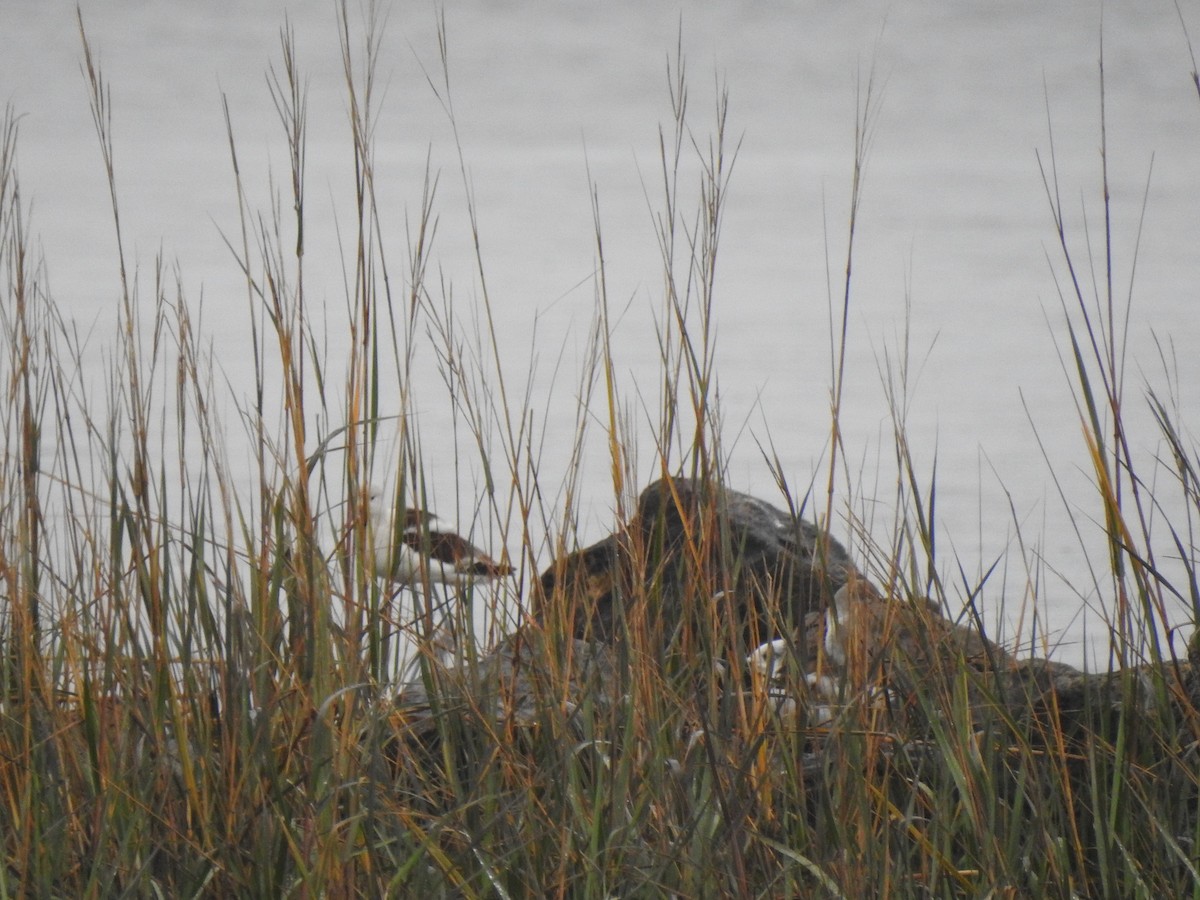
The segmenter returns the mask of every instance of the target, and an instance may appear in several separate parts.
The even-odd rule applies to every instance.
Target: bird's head
[[[371,486],[367,492],[370,514],[376,527],[386,527],[396,520],[402,521],[405,529],[429,528],[438,518],[432,513],[418,507],[406,508],[401,507],[402,512],[397,515],[396,495],[378,486]]]
[[[437,517],[432,513],[426,510],[418,508],[407,508],[404,512],[405,520],[405,527],[409,529],[428,529],[433,523],[437,521]]]

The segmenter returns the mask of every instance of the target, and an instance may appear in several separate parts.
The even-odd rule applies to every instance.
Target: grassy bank
[[[245,282],[246,318],[253,335],[255,383],[232,423],[216,415],[227,398],[179,278],[165,265],[134,273],[122,237],[108,86],[83,35],[84,68],[112,203],[120,325],[103,374],[83,369],[84,343],[47,290],[15,164],[19,118],[10,110],[0,126],[0,252],[5,456],[0,464],[0,896],[570,896],[1200,896],[1197,675],[1162,639],[1171,605],[1182,599],[1200,616],[1192,515],[1200,515],[1200,456],[1169,390],[1149,397],[1174,480],[1143,474],[1125,430],[1122,292],[1114,285],[1106,178],[1103,237],[1091,236],[1086,267],[1066,226],[1053,157],[1043,159],[1072,371],[1101,522],[1108,540],[1114,696],[1068,712],[1040,694],[1024,709],[964,667],[937,667],[917,687],[908,723],[898,723],[872,692],[846,693],[829,716],[781,716],[744,661],[758,639],[730,629],[710,604],[739,566],[713,506],[683,548],[694,626],[678,636],[650,613],[629,616],[610,657],[568,640],[580,595],[543,591],[537,571],[577,548],[578,464],[564,484],[541,484],[537,405],[507,381],[477,239],[479,317],[467,327],[430,268],[438,180],[432,175],[399,260],[380,231],[373,180],[379,21],[359,31],[343,11],[340,32],[353,137],[354,232],[345,235],[347,360],[323,357],[326,312],[305,291],[305,83],[287,32],[269,80],[289,155],[285,197],[269,211],[250,209],[231,124],[231,169],[242,215],[223,232]],[[618,525],[634,518],[630,497],[664,474],[721,484],[726,464],[714,365],[714,289],[725,199],[736,153],[725,138],[726,100],[718,96],[710,139],[694,142],[683,61],[674,59],[667,86],[675,117],[663,127],[659,206],[661,403],[633,405],[614,371],[602,220],[595,200],[596,303],[572,442],[555,450],[578,463],[594,431],[603,439]],[[484,489],[472,516],[518,568],[512,582],[474,588],[442,614],[377,574],[382,536],[367,514],[372,486],[389,483],[400,506],[427,506],[423,439],[410,416],[416,347],[431,346]],[[855,563],[892,598],[927,597],[953,612],[964,606],[937,551],[935,486],[921,482],[911,459],[900,394],[891,398],[899,476],[890,540],[882,541],[837,486],[856,481],[838,428],[850,331],[858,194],[876,106],[869,83],[862,91],[844,256],[830,306],[829,466],[803,491],[776,466],[778,508],[844,527],[867,551]],[[514,713],[510,674],[488,669],[488,647],[519,630],[542,679],[528,709]],[[1178,558],[1159,560],[1163,521],[1152,513],[1169,491],[1183,496],[1184,519],[1165,524]],[[634,419],[654,422],[655,472],[634,466]],[[627,585],[626,610],[661,609],[661,587],[653,578]],[[661,545],[629,543],[641,571],[657,571]],[[251,458],[228,459],[223,434],[244,429]],[[405,671],[420,685],[421,705],[392,702]],[[444,28],[441,71],[430,78],[452,112]],[[803,670],[788,675],[788,695],[810,702]],[[683,185],[680,171],[698,161],[700,184]],[[428,740],[410,740],[418,716]]]

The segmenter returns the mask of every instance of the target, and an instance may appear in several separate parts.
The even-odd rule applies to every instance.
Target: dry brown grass
[[[1156,502],[1124,434],[1119,312],[1110,281],[1099,320],[1073,262],[1052,170],[1046,180],[1067,266],[1076,383],[1110,547],[1119,666],[1155,662],[1148,704],[1133,677],[1117,676],[1122,702],[1086,711],[1086,731],[1053,709],[1023,716],[962,666],[915,688],[916,730],[903,734],[877,702],[853,701],[833,724],[782,721],[756,692],[728,691],[712,673],[712,648],[750,649],[709,606],[699,608],[680,651],[664,655],[663,597],[653,581],[628,584],[626,629],[605,663],[565,636],[578,610],[561,609],[524,633],[542,680],[531,706],[512,715],[511,675],[474,679],[482,649],[464,637],[452,670],[425,654],[415,664],[425,706],[396,706],[387,699],[412,643],[431,647],[436,617],[402,613],[393,587],[376,580],[366,506],[373,479],[392,476],[400,502],[425,506],[421,440],[407,416],[414,343],[435,341],[449,392],[488,472],[481,513],[499,521],[527,595],[535,561],[574,549],[577,487],[538,484],[530,405],[504,382],[480,253],[483,328],[472,347],[427,276],[437,179],[429,178],[401,279],[390,278],[374,193],[372,135],[381,20],[373,11],[360,31],[342,6],[340,36],[355,135],[356,212],[346,310],[352,353],[339,383],[324,365],[305,288],[304,88],[289,33],[270,84],[290,157],[290,200],[264,216],[248,208],[233,126],[228,132],[241,218],[226,240],[245,281],[260,398],[239,409],[255,451],[249,480],[220,455],[213,381],[182,290],[157,266],[150,297],[123,257],[108,87],[84,36],[85,68],[113,205],[122,324],[98,398],[81,387],[81,347],[34,266],[15,164],[17,116],[9,109],[0,128],[0,323],[5,339],[0,517],[0,896],[624,896],[1200,896],[1199,716],[1158,633],[1172,591],[1200,610],[1190,521],[1171,526],[1190,580],[1176,590],[1153,553],[1145,510]],[[719,96],[711,141],[689,147],[688,83],[677,58],[668,81],[676,119],[662,134],[662,408],[643,412],[655,423],[659,471],[719,483],[724,469],[711,311],[723,205],[735,156],[725,141],[726,97]],[[594,390],[600,392],[617,519],[627,523],[634,482],[627,408],[613,368],[601,222],[596,211],[597,311],[571,459],[579,460]],[[897,410],[902,504],[893,545],[871,549],[889,590],[947,601],[932,540],[934,486],[917,483]],[[831,447],[824,521],[856,521],[834,489],[844,453],[838,422],[852,298],[853,215],[833,335]],[[728,587],[729,548],[714,511],[686,541],[688,595],[706,600]],[[1176,408],[1152,398],[1189,515],[1200,514],[1199,457]],[[524,619],[504,594],[479,589],[472,599],[494,637]],[[855,210],[874,110],[868,87],[860,114],[851,208]],[[681,158],[695,151],[703,172],[693,218],[677,182]],[[399,374],[400,409],[380,409],[386,358]],[[639,571],[655,571],[661,546],[630,544]],[[384,464],[385,425],[397,421],[400,464]],[[338,398],[345,420],[321,432],[312,423]],[[432,737],[423,756],[404,743],[419,723]],[[266,383],[282,385],[283,409],[264,408]],[[173,367],[174,396],[164,399],[162,371]],[[780,475],[782,506],[801,507]]]

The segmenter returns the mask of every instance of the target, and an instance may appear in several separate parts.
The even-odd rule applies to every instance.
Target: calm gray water
[[[1102,570],[1101,509],[1090,484],[1079,414],[1062,358],[1067,334],[1055,279],[1064,276],[1036,154],[1050,161],[1050,131],[1074,248],[1083,266],[1102,246],[1099,65],[1103,33],[1116,285],[1131,300],[1124,389],[1146,473],[1162,447],[1143,407],[1146,388],[1175,391],[1194,428],[1199,390],[1200,115],[1183,28],[1170,2],[1093,2],[931,3],[736,2],[466,2],[447,6],[451,94],[479,221],[486,285],[496,313],[502,365],[517,395],[528,389],[546,437],[541,480],[552,490],[563,480],[596,284],[588,174],[597,187],[616,334],[617,385],[639,429],[640,484],[656,478],[643,405],[656,405],[662,275],[651,215],[661,209],[657,127],[671,125],[666,68],[681,33],[689,80],[689,125],[702,147],[712,137],[716,84],[728,87],[730,141],[740,143],[724,221],[714,314],[729,482],[770,499],[778,497],[760,447],[772,445],[795,492],[826,479],[831,364],[828,271],[841,294],[858,92],[873,69],[877,100],[857,239],[842,429],[854,483],[844,497],[884,537],[896,513],[891,426],[882,371],[908,348],[907,428],[926,492],[936,458],[940,551],[945,578],[973,584],[997,559],[1001,563],[982,593],[990,616],[1015,618],[1029,578],[1040,582],[1043,624],[1063,642],[1055,655],[1073,661],[1101,631],[1105,592],[1089,578],[1088,555]],[[273,182],[285,191],[288,160],[264,73],[279,62],[279,28],[288,17],[309,89],[307,292],[328,304],[328,364],[336,377],[347,355],[341,235],[352,233],[353,171],[334,7],[327,1],[252,3],[85,2],[84,20],[112,91],[117,177],[127,242],[148,296],[156,253],[177,268],[231,394],[224,412],[232,456],[243,451],[234,402],[247,403],[251,380],[245,289],[220,235],[238,227],[221,96],[227,97],[252,206],[268,210]],[[22,113],[19,166],[55,299],[91,336],[89,357],[98,367],[111,343],[118,285],[108,197],[88,108],[73,4],[0,2],[0,97]],[[433,4],[394,4],[383,41],[376,146],[377,189],[393,272],[405,267],[405,225],[418,211],[427,158],[441,175],[433,272],[452,287],[459,321],[470,334],[480,290],[453,133],[425,74],[440,78]],[[461,466],[454,463],[454,416],[430,346],[417,348],[425,376],[413,387],[431,489],[441,508],[471,512],[481,476],[459,428]],[[593,441],[581,477],[582,536],[598,537],[611,527],[614,503],[604,445]],[[696,163],[690,156],[681,185],[684,209],[696,208]],[[1182,5],[1186,26],[1200,36],[1200,16],[1192,3]],[[1167,379],[1156,340],[1174,354]],[[1161,492],[1170,514],[1181,515],[1168,485]],[[848,540],[844,516],[831,526]]]

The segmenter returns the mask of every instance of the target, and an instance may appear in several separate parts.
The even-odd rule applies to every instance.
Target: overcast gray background
[[[883,528],[894,516],[891,429],[879,368],[909,340],[914,373],[907,424],[926,480],[936,452],[942,564],[952,582],[960,564],[969,579],[1004,560],[982,595],[989,609],[1019,607],[1027,574],[1013,537],[1018,519],[1030,565],[1045,556],[1046,625],[1062,639],[1060,659],[1083,656],[1084,607],[1105,602],[1089,579],[1085,550],[1105,564],[1078,413],[1058,355],[1067,335],[1052,270],[1062,271],[1035,151],[1050,160],[1050,128],[1075,250],[1086,261],[1084,208],[1095,251],[1101,239],[1099,59],[1103,31],[1117,290],[1127,294],[1144,192],[1149,183],[1128,338],[1126,395],[1142,460],[1162,451],[1141,400],[1147,387],[1175,390],[1194,424],[1199,406],[1200,115],[1183,28],[1171,2],[1114,2],[1100,3],[806,3],[468,2],[446,5],[453,102],[479,216],[484,262],[506,370],[519,386],[538,353],[531,394],[549,430],[542,477],[551,488],[564,477],[579,369],[596,296],[588,169],[599,193],[611,303],[622,312],[615,347],[620,391],[631,406],[654,402],[663,286],[651,216],[659,208],[657,128],[670,125],[666,65],[681,32],[690,84],[690,126],[702,142],[711,135],[717,82],[729,87],[729,136],[741,144],[729,196],[717,280],[718,367],[732,486],[777,498],[758,445],[772,443],[799,494],[827,460],[830,368],[826,254],[840,293],[858,91],[874,69],[878,106],[858,238],[843,430],[848,453],[868,474],[854,502]],[[241,438],[233,404],[249,398],[246,292],[219,232],[238,227],[221,96],[227,95],[251,204],[268,209],[271,184],[286,190],[286,154],[264,75],[279,59],[279,29],[288,16],[309,87],[307,291],[329,308],[329,355],[336,375],[345,356],[344,293],[335,225],[351,228],[353,170],[334,8],[329,2],[199,3],[109,1],[83,4],[84,21],[112,92],[117,179],[127,240],[147,283],[157,253],[178,269],[233,394],[225,403],[231,442]],[[0,97],[22,114],[19,170],[56,302],[91,335],[88,360],[98,367],[111,345],[118,284],[108,196],[88,107],[72,4],[0,3]],[[434,261],[468,319],[479,293],[457,156],[447,117],[425,79],[438,68],[434,5],[398,3],[391,8],[380,59],[385,88],[376,131],[377,188],[394,271],[404,267],[405,219],[416,214],[428,155],[441,177]],[[413,387],[431,485],[442,509],[474,509],[458,495],[478,490],[478,465],[454,466],[450,407],[428,352],[420,350],[429,378]],[[614,503],[604,447],[597,445],[584,462],[581,530],[587,540],[611,528]],[[1179,352],[1171,383],[1164,377],[1155,339]],[[1053,466],[1085,538],[1081,547],[1050,474]],[[656,476],[646,436],[638,444],[644,484]],[[694,164],[682,184],[687,208],[696,204]],[[1094,612],[1085,619],[1089,638],[1103,630]],[[1198,33],[1200,22],[1189,5],[1185,24]]]

